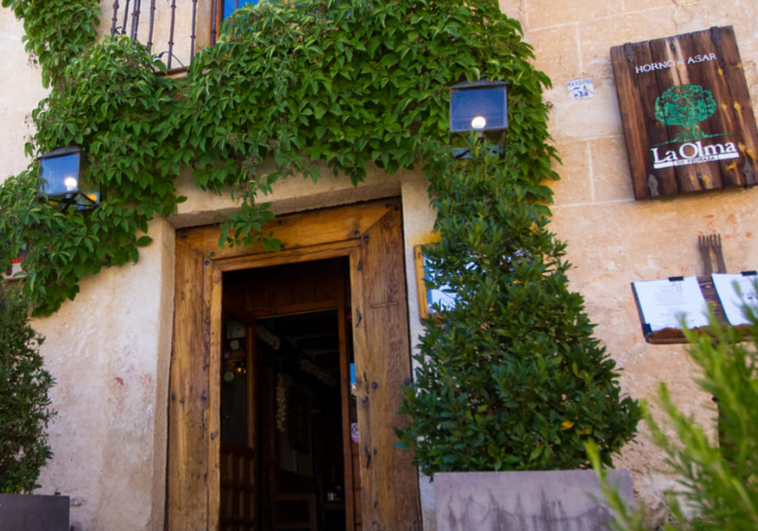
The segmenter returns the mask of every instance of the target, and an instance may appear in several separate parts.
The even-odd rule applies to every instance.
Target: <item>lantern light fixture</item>
[[[79,210],[94,209],[100,202],[100,191],[91,183],[87,182],[86,175],[85,159],[83,151],[78,146],[72,146],[57,149],[39,156],[38,198],[66,212],[72,206]]]
[[[450,114],[450,133],[467,133],[473,131],[480,133],[491,132],[501,132],[507,130],[508,126],[507,82],[483,79],[473,82],[462,82],[451,87]]]

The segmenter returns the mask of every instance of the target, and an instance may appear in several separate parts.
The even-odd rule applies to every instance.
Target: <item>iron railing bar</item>
[[[191,45],[190,62],[195,55],[196,33],[197,9],[198,0],[193,0],[192,26],[191,41]]]
[[[211,40],[211,45],[216,45],[216,36],[218,24],[218,11],[217,0],[212,0],[212,17]]]
[[[176,4],[176,0],[172,0],[171,10],[171,14],[170,33],[168,45],[168,61],[167,68],[171,70],[172,64],[173,52],[174,38],[175,24]]]
[[[126,0],[124,15],[124,19],[122,27],[123,29],[122,33],[125,34],[127,33],[128,20],[129,10],[129,6],[130,0]]]
[[[132,34],[131,38],[136,41],[138,38],[138,33],[140,13],[141,4],[140,0],[135,0],[134,8],[132,15]]]
[[[113,14],[111,32],[111,37],[112,39],[115,35],[117,24],[117,16],[119,5],[119,4],[118,0],[115,0],[113,4]]]
[[[149,31],[148,39],[147,48],[148,53],[152,53],[152,48],[153,44],[152,39],[153,39],[154,25],[156,6],[156,0],[151,0],[150,16]]]

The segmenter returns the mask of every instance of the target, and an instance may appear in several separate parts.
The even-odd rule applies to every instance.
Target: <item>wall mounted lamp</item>
[[[473,131],[484,133],[505,131],[508,127],[508,110],[507,93],[508,83],[501,81],[490,81],[485,79],[473,82],[465,82],[454,85],[451,89],[450,118],[450,133],[466,133]]]
[[[65,213],[73,205],[77,210],[94,209],[100,203],[100,191],[96,186],[86,180],[86,168],[83,151],[76,146],[57,149],[39,156],[38,198],[47,202],[53,206],[58,207]]]
[[[492,81],[485,79],[472,82],[462,82],[451,87],[450,112],[450,132],[454,134],[467,134],[473,131],[477,133],[480,139],[486,136],[497,144],[504,144],[506,132],[508,128],[508,102],[507,97],[508,83],[503,81]],[[453,148],[454,156],[459,159],[470,158],[469,148]],[[500,146],[490,146],[490,151],[503,153]]]

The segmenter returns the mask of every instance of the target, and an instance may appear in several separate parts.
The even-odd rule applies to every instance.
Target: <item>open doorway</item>
[[[314,503],[286,506],[271,477],[262,478],[263,469],[279,471],[279,461],[268,467],[263,456],[279,456],[259,446],[277,439],[263,436],[260,410],[275,411],[275,399],[263,391],[262,377],[247,370],[265,365],[255,363],[258,322],[275,328],[275,318],[337,309],[340,341],[351,347],[355,359],[358,444],[343,442],[350,433],[350,361],[340,362],[340,399],[343,448],[343,467],[346,472],[352,462],[355,488],[349,488],[350,473],[344,473],[345,529],[390,529],[394,531],[417,531],[421,528],[418,474],[410,455],[395,446],[394,429],[408,420],[396,414],[411,370],[401,202],[397,199],[387,199],[282,216],[261,230],[270,231],[283,242],[281,251],[268,254],[262,245],[218,248],[219,226],[198,227],[176,231],[175,304],[169,397],[166,531],[271,529],[273,525],[311,530],[320,516],[297,523],[274,523],[276,504],[287,515],[330,501],[328,488]],[[250,397],[245,417],[259,415],[239,430],[250,439],[239,438],[238,452],[222,453],[222,402],[225,353],[243,349],[246,365],[234,367],[236,377],[252,378],[243,391],[228,391]],[[245,339],[232,350],[227,334],[229,321],[243,324]],[[309,293],[324,299],[306,308],[297,297]],[[343,305],[328,301],[340,292],[345,296]],[[277,374],[267,385],[276,390]],[[221,514],[231,515],[222,526]],[[234,492],[221,494],[222,486]]]
[[[350,321],[348,258],[325,260],[230,272],[224,275],[222,356],[220,369],[221,389],[220,413],[221,423],[221,500],[219,520],[221,531],[305,529],[315,531],[353,531],[361,528],[360,512],[355,502],[360,499],[359,479],[355,477],[354,466],[357,460],[357,414],[354,390],[355,373]]]

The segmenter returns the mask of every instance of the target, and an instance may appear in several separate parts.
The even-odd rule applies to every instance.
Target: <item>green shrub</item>
[[[47,442],[46,428],[54,413],[51,409],[48,392],[54,382],[51,376],[43,367],[43,360],[38,351],[43,339],[29,325],[28,312],[29,308],[15,288],[8,288],[0,284],[0,493],[10,493],[29,492],[38,487],[36,483],[41,469],[52,454]]]
[[[592,335],[593,327],[583,309],[583,297],[569,290],[564,246],[547,229],[546,209],[530,202],[528,190],[516,181],[518,159],[476,156],[469,164],[448,170],[444,177],[432,181],[431,191],[438,214],[436,226],[442,241],[427,250],[432,277],[430,287],[447,286],[456,296],[456,307],[424,322],[426,329],[419,346],[414,384],[407,388],[400,412],[412,416],[411,423],[397,432],[402,444],[415,450],[415,461],[426,474],[455,471],[572,469],[588,464],[583,441],[591,437],[600,443],[602,460],[609,464],[612,455],[634,436],[639,415],[636,401],[620,397],[615,365]]]
[[[668,465],[678,481],[679,489],[666,493],[665,500],[675,522],[666,524],[665,529],[724,531],[758,530],[758,405],[758,318],[753,307],[744,309],[753,326],[751,334],[746,337],[739,330],[717,324],[712,317],[708,333],[686,331],[685,335],[690,342],[689,353],[692,359],[702,370],[702,376],[695,381],[703,391],[718,398],[718,414],[714,414],[714,425],[707,427],[699,426],[693,418],[682,413],[672,401],[666,385],[661,383],[656,403],[665,415],[665,426],[674,432],[675,438],[667,435],[645,405],[644,419],[652,433],[654,443],[664,451]],[[614,491],[605,484],[606,496],[618,517],[614,530],[641,531],[649,529],[646,519],[647,510],[642,503],[637,511],[625,507]],[[592,462],[602,479],[606,476],[596,458]],[[590,447],[590,455],[594,456],[594,449]]]

